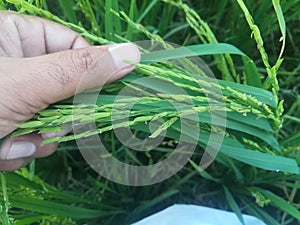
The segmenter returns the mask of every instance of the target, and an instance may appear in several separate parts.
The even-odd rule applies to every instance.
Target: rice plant
[[[19,129],[12,134],[16,136],[33,132],[46,133],[73,127],[75,132],[66,136],[47,139],[42,143],[60,142],[59,152],[47,159],[34,160],[29,167],[12,173],[1,174],[2,191],[1,218],[3,224],[84,224],[119,224],[122,220],[126,225],[174,203],[190,203],[209,206],[234,211],[243,224],[241,213],[247,213],[256,216],[269,224],[297,224],[300,218],[299,207],[299,125],[299,69],[297,65],[299,52],[293,50],[299,41],[294,38],[298,31],[288,26],[299,21],[297,13],[300,9],[299,1],[264,1],[253,3],[241,0],[232,1],[191,1],[173,0],[151,1],[83,0],[57,1],[8,0],[0,2],[0,7],[46,18],[65,25],[78,32],[92,44],[103,44],[123,42],[136,42],[142,53],[142,60],[133,72],[117,82],[105,86],[100,89],[89,90],[82,95],[59,102],[38,113],[29,121],[18,125]],[[96,174],[81,157],[77,146],[79,141],[99,135],[112,156],[132,165],[146,166],[164,160],[172,153],[180,141],[195,145],[196,150],[182,170],[163,182],[147,186],[126,186],[112,182]],[[132,150],[116,137],[115,130],[132,131],[137,137],[154,139],[164,135],[165,140],[149,153],[142,154]],[[199,165],[205,149],[216,159],[204,170]],[[210,67],[206,69],[196,56],[201,56]],[[152,45],[148,46],[141,44],[140,40],[149,40]],[[219,146],[214,145],[221,136],[222,140]],[[175,43],[183,47],[174,47],[169,43]],[[266,18],[265,14],[272,15]]]

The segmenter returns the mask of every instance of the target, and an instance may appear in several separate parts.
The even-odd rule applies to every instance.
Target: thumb
[[[140,62],[140,54],[138,48],[132,44],[118,44],[120,45],[96,46],[59,52],[47,55],[31,58],[27,58],[22,60],[20,71],[22,71],[23,91],[29,92],[22,96],[31,96],[30,101],[43,103],[44,106],[72,96],[86,89],[100,86],[118,79],[133,70],[134,66],[127,63],[124,61],[135,62]],[[37,110],[41,110],[43,107],[39,108],[37,105]]]

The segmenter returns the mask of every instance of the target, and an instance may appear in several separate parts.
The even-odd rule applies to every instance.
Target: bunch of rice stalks
[[[242,222],[241,212],[246,212],[257,216],[270,224],[280,224],[272,216],[261,208],[270,204],[278,210],[277,218],[294,220],[300,218],[297,204],[292,204],[296,198],[299,175],[299,169],[293,153],[298,145],[293,142],[293,147],[288,146],[286,142],[279,142],[279,133],[283,123],[283,102],[279,100],[280,89],[277,76],[282,62],[282,55],[285,47],[286,33],[285,21],[279,1],[273,0],[272,4],[282,38],[282,46],[274,65],[270,63],[259,28],[242,0],[235,1],[242,12],[255,40],[260,57],[263,70],[243,52],[229,43],[219,43],[208,24],[190,7],[182,1],[164,0],[139,3],[134,0],[121,3],[117,1],[78,0],[69,2],[59,1],[59,6],[68,22],[54,15],[47,10],[47,5],[40,1],[6,0],[20,11],[40,16],[55,21],[71,28],[79,33],[92,43],[104,44],[148,39],[150,41],[136,42],[142,53],[142,63],[135,64],[136,70],[119,81],[97,89],[89,90],[73,98],[59,102],[36,114],[30,121],[19,125],[19,129],[11,135],[16,136],[33,132],[41,133],[58,131],[72,127],[74,132],[64,137],[56,137],[45,140],[43,144],[54,142],[66,142],[74,144],[75,139],[83,155],[91,149],[99,148],[109,150],[96,154],[100,161],[88,162],[98,171],[97,164],[101,164],[100,170],[113,171],[117,166],[107,159],[118,158],[129,164],[139,167],[153,165],[169,158],[177,162],[168,167],[158,167],[138,183],[128,168],[129,183],[121,179],[116,181],[124,184],[143,185],[157,183],[162,176],[166,179],[178,171],[177,163],[181,166],[186,165],[187,176],[182,180],[177,175],[173,177],[176,188],[195,179],[195,174],[201,179],[193,182],[204,182],[206,188],[201,191],[210,193],[211,186],[221,193],[229,209],[233,210]],[[163,14],[172,17],[179,14],[186,19],[165,37],[187,28],[193,30],[193,34],[201,44],[180,47],[170,44],[157,34],[155,28],[139,24],[143,21],[147,24],[149,12],[159,16],[163,5]],[[8,188],[19,188],[18,184],[12,182],[11,176],[16,176],[26,188],[39,190],[34,198],[32,205],[24,203],[25,199],[19,197],[10,197],[12,206],[44,214],[47,210],[45,203],[47,199],[58,209],[67,209],[68,196],[61,196],[64,205],[58,205],[59,197],[51,202],[42,191],[46,184],[40,180],[30,181],[41,186],[32,187],[22,179],[34,177],[34,169],[28,174],[23,169],[23,174],[8,175]],[[165,186],[160,195],[148,204],[144,203],[127,217],[127,221],[132,221],[154,205],[162,202],[179,191]],[[109,222],[122,213],[108,203],[104,206],[92,203],[108,213],[85,209],[85,219],[106,216]],[[105,183],[101,183],[103,200],[106,196],[121,198],[130,191],[126,190],[119,196],[114,189]],[[84,210],[71,207],[64,215],[58,210],[48,212],[63,218],[83,219],[76,217],[76,210]],[[205,64],[195,56],[202,56],[216,65],[215,76]],[[8,200],[4,206],[3,221],[7,220]],[[161,31],[166,29],[166,22],[162,20],[158,26]],[[55,189],[47,190],[47,194],[59,195]],[[2,177],[3,194],[6,190],[5,177]],[[70,7],[74,8],[82,14],[76,15]],[[87,206],[87,202],[79,200],[78,204]],[[0,1],[0,5],[4,8],[9,6]],[[192,193],[191,189],[186,188],[183,192]],[[79,22],[82,20],[87,29]],[[254,198],[257,204],[252,204]],[[100,24],[101,18],[105,23]]]

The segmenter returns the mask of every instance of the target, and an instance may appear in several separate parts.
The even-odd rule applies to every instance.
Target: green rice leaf
[[[296,131],[296,132],[287,138],[281,141],[281,144],[285,146],[291,146],[296,145],[294,146],[299,145],[300,147],[300,131]]]
[[[167,199],[179,193],[179,191],[175,189],[171,189],[166,192],[162,193],[161,195],[154,198],[148,201],[147,200],[147,204],[143,204],[143,205],[137,207],[132,213],[138,215],[145,211],[146,210],[151,208],[160,203],[161,203]]]
[[[241,144],[237,141],[229,137],[225,137],[220,147],[219,151],[224,154],[232,158],[244,163],[260,168],[267,170],[279,172],[286,172],[290,173],[299,174],[299,169],[296,160],[280,156],[268,154],[248,149],[247,149]],[[195,133],[194,128],[187,127],[183,130],[180,129],[180,126],[177,122],[166,134],[166,136],[176,140],[180,137],[185,137],[184,140],[191,141],[191,143],[198,141],[202,147],[206,148],[211,134],[204,132],[199,133]],[[148,132],[148,128],[145,124],[141,123],[141,124],[134,125],[130,128],[146,132]]]
[[[236,83],[219,80],[218,79],[218,83],[223,86],[226,87],[226,86],[231,88],[239,92],[248,94],[249,95],[254,97],[261,102],[266,104],[270,106],[275,108],[276,106],[274,99],[274,97],[272,93],[266,90],[252,86],[239,84]],[[222,90],[225,95],[232,95],[226,91],[226,90]]]
[[[5,10],[6,8],[4,3],[3,0],[0,0],[0,10]]]
[[[276,107],[276,105],[272,93],[266,90],[252,86],[239,84],[231,82],[221,80],[217,80],[212,78],[206,77],[200,77],[198,78],[202,80],[208,82],[216,83],[220,85],[225,88],[225,87],[229,87],[239,92],[248,94],[249,95],[254,97],[259,101],[270,106],[275,107]],[[130,83],[140,78],[140,76],[136,76],[135,74],[129,74],[121,79],[120,81],[122,82],[126,82]],[[152,84],[145,82],[145,84],[144,82],[145,87],[156,88],[158,88]],[[225,96],[229,95],[230,96],[233,94],[231,93],[225,89],[222,91]],[[186,82],[185,84],[195,85],[195,83],[191,82],[185,81]],[[163,87],[162,89],[161,87],[160,91],[164,91]],[[144,81],[140,81],[138,82],[142,82]]]
[[[295,160],[293,159],[288,158],[280,156],[267,154],[265,153],[255,151],[226,145],[222,145],[220,149],[221,152],[228,156],[237,160],[253,166],[267,170],[279,172],[286,172],[290,173],[299,174],[299,168]]]
[[[23,216],[23,218],[21,218],[18,216],[11,216],[16,220],[15,225],[23,225],[34,224],[39,222],[43,220],[44,219],[44,215],[31,214],[29,215]]]
[[[142,54],[141,62],[145,63],[148,62],[160,62],[175,59],[196,56],[210,55],[219,54],[235,54],[243,56],[247,56],[244,53],[232,45],[224,43],[219,43],[217,44],[204,44],[196,45],[181,47],[173,49],[157,51],[153,52],[147,53]]]
[[[252,188],[255,190],[259,192],[267,198],[271,200],[271,204],[272,204],[279,208],[288,214],[299,220],[300,220],[300,211],[287,201],[270,191],[259,188]]]
[[[267,224],[278,225],[282,225],[279,223],[269,214],[261,207],[254,203],[248,203],[252,201],[248,198],[245,198],[244,196],[240,198],[243,204],[247,206],[246,208],[248,212],[252,215],[257,217],[258,218],[259,218]]]
[[[135,13],[136,15],[135,11],[137,7],[136,4],[136,0],[131,0],[130,5],[130,7],[129,16],[132,21],[134,21]],[[133,34],[134,31],[132,25],[131,27],[129,23],[128,25],[126,35],[126,36],[128,40],[132,40]]]
[[[12,206],[14,207],[32,211],[51,215],[55,215],[63,217],[69,217],[81,219],[86,219],[90,218],[103,217],[116,214],[122,213],[122,211],[120,210],[112,212],[108,212],[97,210],[88,209],[74,206],[72,206],[68,204],[57,203],[53,201],[43,200],[29,197],[23,198],[19,196],[10,196],[10,201]]]
[[[152,0],[147,6],[147,8],[143,10],[136,21],[136,23],[140,23],[149,12],[154,6],[156,4],[158,4],[156,3],[160,1],[158,0]]]
[[[65,0],[60,0],[58,1],[59,5],[63,11],[65,16],[66,16],[67,20],[68,20],[73,23],[75,24],[79,23],[78,22],[75,12],[74,8],[75,4],[76,3],[72,0],[64,1]]]
[[[213,181],[217,183],[221,183],[223,181],[220,179],[216,178],[212,176],[207,172],[205,170],[201,169],[201,167],[194,162],[195,161],[189,160],[190,163],[193,167],[199,174],[199,175],[205,179]]]
[[[113,19],[113,23],[112,23],[114,27],[114,35],[119,34],[123,33],[122,32],[121,26],[121,22],[120,18],[114,16],[112,17]],[[120,11],[119,6],[119,1],[117,0],[109,0],[112,1],[112,8],[113,10],[118,12]]]
[[[236,179],[239,183],[244,184],[246,178],[247,180],[248,178],[249,177],[245,178],[245,174],[242,173],[242,171],[240,171],[238,164],[235,160],[233,160],[222,153],[220,151],[215,159],[218,162],[229,168],[234,172]]]
[[[238,218],[240,222],[244,225],[245,225],[245,223],[244,219],[242,215],[242,213],[239,206],[238,205],[233,196],[230,192],[226,186],[223,186],[223,187],[227,201],[229,205]]]
[[[286,26],[284,17],[281,6],[280,5],[280,0],[272,0],[273,6],[275,10],[279,25],[282,36],[282,46],[281,51],[278,58],[278,63],[281,57],[282,57],[285,46],[286,40]]]
[[[105,2],[105,33],[105,38],[109,40],[112,40],[113,30],[114,25],[113,24],[113,16],[111,12],[112,6],[112,0],[108,0],[106,1]]]
[[[259,76],[258,70],[254,63],[248,58],[244,56],[242,57],[245,68],[245,76],[246,84],[248,85],[257,87],[262,88],[262,84],[261,79]]]

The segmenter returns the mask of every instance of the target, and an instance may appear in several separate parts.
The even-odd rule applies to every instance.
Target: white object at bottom
[[[179,205],[174,205],[163,210],[140,221],[131,225],[242,225],[235,213],[226,211],[201,206],[191,205],[185,205],[177,204]],[[263,222],[255,217],[247,215],[243,215],[245,225],[266,225]]]

